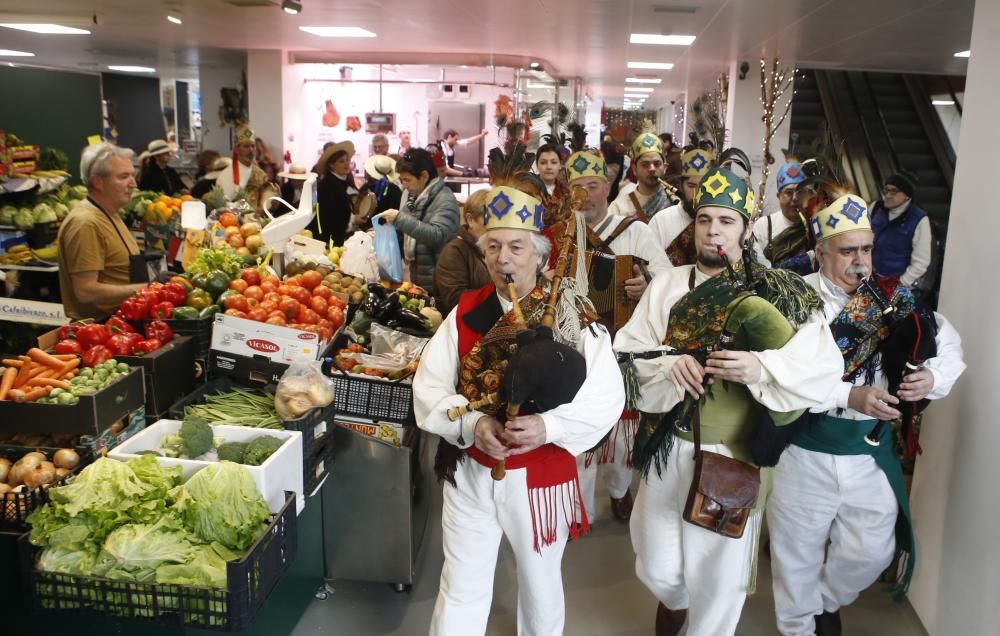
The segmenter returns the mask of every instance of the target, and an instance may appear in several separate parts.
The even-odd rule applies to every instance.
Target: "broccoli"
[[[189,417],[184,420],[181,426],[179,434],[181,441],[181,447],[185,456],[192,459],[199,457],[213,448],[213,432],[211,426],[202,418]]]
[[[220,461],[229,461],[237,463],[243,463],[243,459],[247,445],[245,442],[226,442],[218,446],[217,451],[218,457]]]
[[[275,452],[283,443],[283,440],[266,435],[262,435],[255,438],[247,443],[243,457],[243,464],[255,466],[259,466],[265,462],[269,456]]]

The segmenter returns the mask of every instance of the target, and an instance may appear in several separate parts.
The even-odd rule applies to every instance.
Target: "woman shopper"
[[[332,238],[335,245],[342,245],[346,238],[349,222],[354,209],[355,199],[358,193],[351,171],[351,160],[355,153],[354,145],[349,140],[328,146],[317,164],[320,170],[320,178],[317,190],[317,196],[319,207],[317,216],[311,221],[308,227],[316,239],[326,243]]]
[[[453,309],[462,293],[478,289],[490,281],[489,273],[486,268],[483,255],[476,244],[485,231],[484,212],[489,190],[479,190],[470,195],[462,209],[462,223],[457,236],[445,245],[440,254],[434,274],[433,283],[437,308],[444,317]]]

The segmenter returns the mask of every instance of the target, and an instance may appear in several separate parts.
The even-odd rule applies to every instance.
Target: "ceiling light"
[[[359,27],[336,27],[314,26],[304,26],[298,28],[302,31],[322,37],[366,38],[370,38],[377,37],[375,33],[366,30]]]
[[[660,84],[663,80],[659,78],[648,78],[632,77],[628,77],[624,80],[628,83],[651,84]]]
[[[40,34],[91,34],[89,30],[63,26],[55,24],[41,23],[28,24],[14,23],[2,23],[0,27],[4,27],[19,30],[27,31]]]
[[[952,106],[956,103],[952,100],[932,100],[932,105],[939,106]]]
[[[529,89],[554,89],[556,84],[549,84],[533,82],[528,82],[525,86]]]
[[[693,43],[696,38],[692,35],[670,35],[648,34],[638,34],[632,33],[630,39],[630,43],[635,44],[675,45],[680,46],[687,46]]]
[[[302,11],[302,4],[293,0],[283,0],[281,7],[282,7],[283,11],[287,13],[292,15],[296,15]]]
[[[181,25],[182,24],[182,20],[181,19],[171,15],[167,15],[167,20],[172,23],[177,25]]]
[[[157,72],[155,68],[141,66],[123,65],[113,65],[108,67],[109,70],[124,72],[141,73],[150,73]]]
[[[628,62],[627,67],[631,69],[645,69],[668,70],[674,68],[672,63],[642,62]]]
[[[954,57],[969,58],[970,56],[971,51],[969,50],[965,50],[967,51],[962,51],[954,53]]]
[[[31,57],[35,55],[34,53],[19,51],[16,50],[0,49],[0,56]]]
[[[541,63],[536,61],[529,63],[529,68],[533,69],[537,69],[541,68]]]
[[[630,92],[649,93],[654,92],[655,88],[639,87],[625,87],[625,92]]]

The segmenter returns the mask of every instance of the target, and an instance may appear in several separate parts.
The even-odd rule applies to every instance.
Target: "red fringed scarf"
[[[585,467],[589,468],[596,457],[599,465],[612,464],[616,463],[616,442],[619,436],[624,436],[625,446],[625,464],[628,468],[632,469],[632,451],[639,426],[640,415],[637,410],[625,409],[610,434],[599,447],[585,454]]]

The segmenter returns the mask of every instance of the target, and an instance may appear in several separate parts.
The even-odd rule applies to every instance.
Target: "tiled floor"
[[[565,634],[575,636],[635,636],[652,634],[656,603],[634,575],[634,559],[627,526],[612,519],[607,497],[599,489],[598,500],[604,505],[589,537],[567,546],[563,562],[567,617]],[[388,584],[335,581],[329,585],[331,593],[326,600],[313,602],[293,632],[296,636],[320,634],[360,636],[368,635],[416,636],[426,634],[434,605],[442,562],[440,519],[440,489],[436,488],[424,544],[419,555],[417,580],[408,592],[396,593]],[[843,611],[844,633],[853,636],[918,636],[926,633],[909,604],[896,605],[877,583],[852,606]],[[509,636],[516,633],[516,590],[515,563],[510,549],[502,545],[496,573],[492,611],[487,632],[488,636]],[[737,633],[741,636],[777,635],[774,621],[769,560],[761,557],[758,592],[746,603]]]

